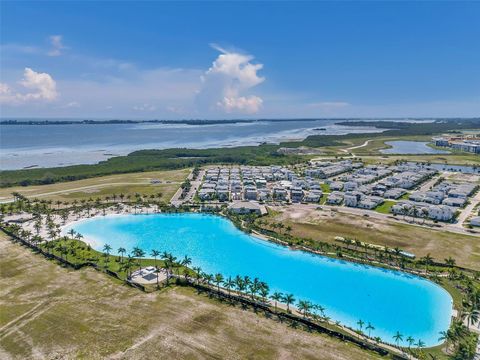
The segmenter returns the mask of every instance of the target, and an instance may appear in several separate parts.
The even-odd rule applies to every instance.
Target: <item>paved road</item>
[[[201,184],[203,178],[205,174],[205,170],[203,168],[199,173],[196,180],[192,180],[193,176],[193,169],[192,171],[187,178],[191,181],[191,186],[190,190],[184,199],[180,199],[180,194],[181,196],[182,191],[181,187],[179,188],[172,198],[170,202],[173,206],[178,206],[184,203],[192,201],[195,195]]]
[[[417,191],[421,191],[424,192],[430,190],[430,189],[435,183],[439,178],[442,175],[438,174],[440,175],[436,175],[422,185],[421,186]]]
[[[463,228],[463,224],[472,212],[476,205],[480,203],[480,191],[478,191],[476,195],[470,200],[470,204],[465,207],[461,212],[457,219],[457,223],[451,225],[461,228]]]

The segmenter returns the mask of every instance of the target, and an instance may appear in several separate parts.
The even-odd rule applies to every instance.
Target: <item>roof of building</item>
[[[233,210],[246,209],[251,210],[258,211],[262,214],[266,214],[267,212],[265,206],[259,204],[254,202],[246,201],[237,201],[239,202],[234,202],[228,206],[228,208]]]

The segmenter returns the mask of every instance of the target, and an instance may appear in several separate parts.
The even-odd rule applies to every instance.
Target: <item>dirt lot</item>
[[[439,262],[450,256],[456,259],[458,265],[474,269],[480,271],[480,237],[464,235],[448,232],[436,231],[406,224],[400,224],[380,219],[368,218],[356,215],[336,212],[327,209],[319,210],[303,207],[287,207],[285,211],[266,218],[267,221],[282,222],[285,226],[289,225],[293,228],[291,234],[296,236],[333,243],[335,236],[342,236],[355,239],[374,244],[387,246],[393,248],[397,247],[420,256],[424,256],[428,253]]]
[[[65,269],[18,245],[12,243],[2,234],[0,238],[0,274],[2,286],[0,292],[0,359],[67,359],[74,358],[97,359],[101,358],[120,359],[340,359],[346,360],[376,358],[372,355],[352,346],[328,337],[292,328],[260,315],[210,299],[204,295],[198,295],[190,288],[170,288],[158,293],[146,294],[118,283],[91,268],[78,271]]]

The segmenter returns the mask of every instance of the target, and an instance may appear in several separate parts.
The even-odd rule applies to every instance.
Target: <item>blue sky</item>
[[[203,3],[153,2],[93,2],[1,2],[1,58],[0,95],[2,116],[40,116],[118,118],[173,118],[316,117],[379,117],[480,116],[480,3],[472,2],[224,2]]]

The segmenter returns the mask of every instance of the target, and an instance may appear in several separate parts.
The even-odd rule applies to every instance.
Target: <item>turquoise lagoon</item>
[[[95,249],[101,251],[105,244],[109,244],[115,253],[120,246],[130,251],[136,246],[149,253],[152,249],[169,252],[179,258],[187,255],[192,258],[193,266],[199,266],[207,273],[221,273],[225,276],[247,275],[252,278],[257,277],[269,284],[271,290],[294,294],[296,299],[308,300],[325,307],[327,316],[353,328],[358,328],[357,321],[370,322],[375,328],[371,336],[380,336],[384,341],[394,343],[393,336],[398,330],[406,338],[411,335],[416,340],[420,339],[428,346],[438,345],[439,332],[448,329],[452,312],[452,298],[443,288],[423,278],[404,273],[338,260],[301,251],[296,251],[249,235],[236,228],[228,219],[212,215],[189,213],[184,214],[119,215],[92,218],[71,224],[62,231],[66,232],[72,228],[83,235],[86,241]]]

